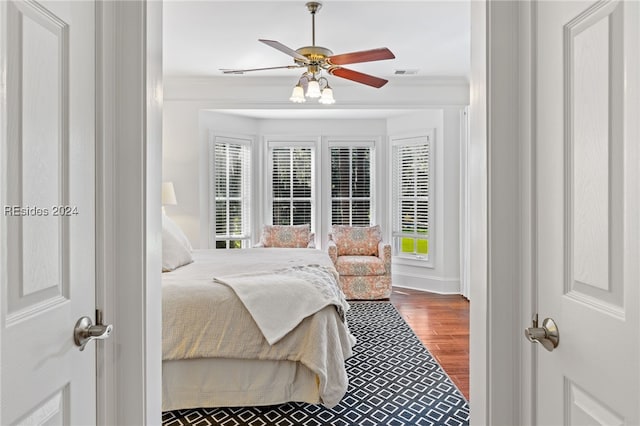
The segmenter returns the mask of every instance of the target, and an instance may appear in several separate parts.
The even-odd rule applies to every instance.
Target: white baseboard
[[[398,288],[404,288],[440,294],[460,294],[460,282],[459,278],[448,278],[428,277],[405,274],[392,274],[392,286]]]

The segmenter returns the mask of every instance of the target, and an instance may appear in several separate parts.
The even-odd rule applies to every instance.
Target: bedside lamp
[[[162,182],[162,193],[161,197],[162,201],[162,211],[165,215],[165,205],[177,205],[177,203],[173,183],[171,182]]]

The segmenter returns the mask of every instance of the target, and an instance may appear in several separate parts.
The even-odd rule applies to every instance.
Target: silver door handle
[[[80,351],[83,351],[87,343],[93,340],[102,340],[108,338],[111,334],[113,327],[111,324],[107,325],[98,324],[94,325],[89,317],[83,315],[77,322],[74,329],[74,341],[77,346],[79,346]]]
[[[543,347],[549,351],[553,351],[559,344],[559,331],[555,322],[550,318],[543,319],[542,327],[538,327],[538,315],[536,314],[533,319],[532,327],[527,328],[524,330],[525,336],[531,343],[540,343]]]

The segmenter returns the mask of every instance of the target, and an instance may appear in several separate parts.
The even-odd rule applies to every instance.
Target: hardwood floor
[[[434,356],[466,398],[469,400],[469,301],[459,295],[442,295],[401,288],[394,288],[390,300],[430,352]]]

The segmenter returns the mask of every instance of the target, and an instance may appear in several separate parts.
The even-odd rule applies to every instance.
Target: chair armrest
[[[387,243],[381,241],[378,245],[378,257],[384,262],[385,268],[387,274],[391,274],[391,245]]]
[[[334,266],[337,262],[338,252],[336,244],[334,241],[330,240],[327,247],[329,256],[334,264]]]

